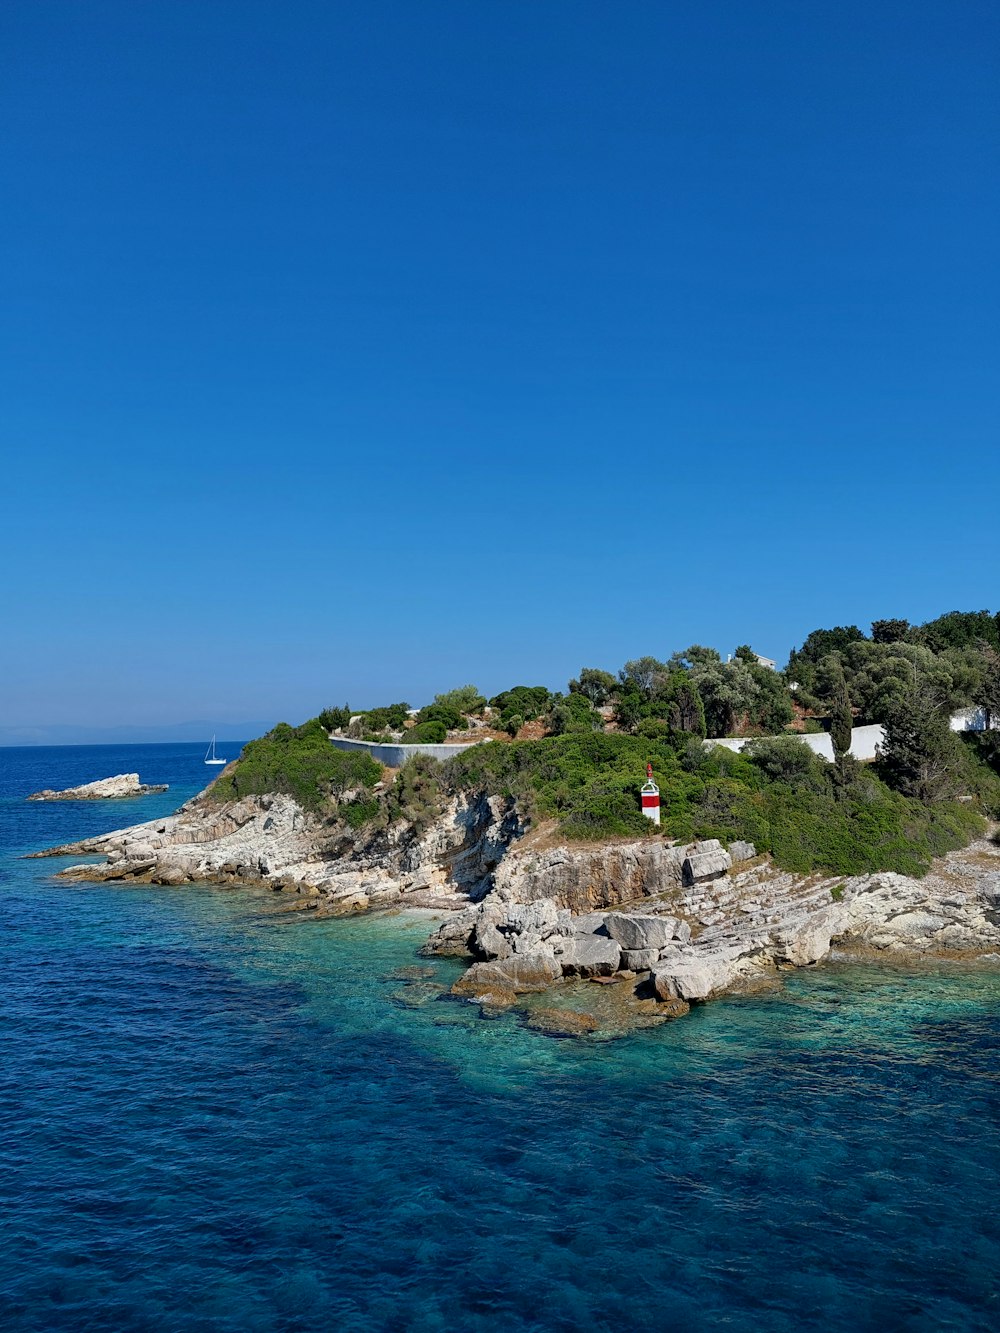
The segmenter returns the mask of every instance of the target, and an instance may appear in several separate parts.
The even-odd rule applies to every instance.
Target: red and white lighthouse
[[[652,763],[647,763],[647,780],[640,789],[642,813],[656,824],[660,825],[660,796],[659,789],[653,780]]]

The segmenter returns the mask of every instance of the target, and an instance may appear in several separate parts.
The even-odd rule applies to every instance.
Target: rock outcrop
[[[203,795],[171,816],[53,851],[99,855],[105,860],[61,872],[77,878],[162,883],[249,881],[304,895],[312,905],[335,913],[410,904],[448,910],[425,947],[426,953],[467,957],[471,964],[453,991],[494,1011],[556,983],[616,982],[615,990],[645,1022],[683,1014],[689,1005],[737,989],[774,981],[782,969],[816,964],[835,947],[956,957],[1000,952],[1000,847],[984,839],[937,862],[924,880],[884,872],[850,878],[796,876],[779,870],[750,844],[734,844],[727,850],[715,839],[677,848],[655,838],[600,846],[532,846],[511,799],[455,796],[431,824],[419,829],[400,820],[374,833],[353,832],[303,811],[291,798],[275,795],[220,804]]]
[[[26,799],[33,801],[85,800],[116,799],[132,797],[166,791],[169,787],[165,784],[143,784],[137,773],[118,775],[58,791],[47,789],[29,795]]]
[[[354,834],[302,810],[290,796],[255,796],[220,804],[202,795],[168,817],[53,849],[39,855],[101,855],[105,862],[71,867],[60,874],[80,880],[134,880],[173,885],[188,882],[263,882],[275,890],[288,889],[316,900],[316,905],[338,912],[390,907],[404,901],[411,906],[433,906],[454,910],[482,897],[491,887],[494,868],[523,828],[510,801],[499,798],[452,799],[437,820],[424,831],[402,823],[371,834]]]
[[[1000,951],[1000,847],[984,840],[945,858],[922,881],[887,872],[850,878],[805,878],[782,872],[767,860],[734,872],[725,849],[714,843],[662,849],[659,857],[648,857],[645,845],[622,845],[601,851],[560,849],[540,855],[513,850],[498,871],[496,888],[479,905],[445,922],[426,944],[427,953],[469,953],[491,961],[516,950],[514,924],[523,912],[522,900],[544,885],[551,897],[535,900],[538,930],[529,938],[534,955],[549,955],[565,978],[606,975],[623,970],[638,974],[637,995],[647,986],[663,1003],[696,1002],[773,979],[782,968],[806,966],[827,958],[833,946],[937,955],[976,955]],[[631,903],[624,902],[621,884],[603,876],[599,859],[627,873],[630,889],[643,866],[650,873]],[[568,903],[613,909],[572,912]],[[741,848],[740,863],[757,858]]]

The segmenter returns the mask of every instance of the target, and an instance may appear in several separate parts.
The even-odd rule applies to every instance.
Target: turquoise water
[[[780,993],[707,1005],[684,1020],[616,1042],[554,1040],[446,999],[405,1008],[406,987],[391,974],[413,963],[429,925],[419,916],[317,922],[285,915],[283,896],[228,889],[66,885],[52,879],[53,862],[16,860],[16,853],[166,811],[205,781],[198,747],[160,746],[105,750],[0,750],[0,1326],[14,1330],[561,1330],[643,1328],[996,1329],[1000,1324],[1000,976],[985,968],[877,971],[843,964],[794,974]],[[168,795],[112,805],[24,805],[26,792],[136,768],[145,781],[171,781]],[[435,963],[437,979],[451,981],[456,964]]]

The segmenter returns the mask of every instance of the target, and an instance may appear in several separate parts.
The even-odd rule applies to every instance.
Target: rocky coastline
[[[117,775],[61,790],[45,789],[31,794],[26,799],[30,801],[55,801],[120,799],[162,792],[168,790],[168,784],[143,784],[137,773]]]
[[[587,845],[553,843],[551,830],[525,828],[512,801],[497,797],[452,797],[443,812],[424,829],[400,822],[373,834],[356,833],[306,812],[287,796],[273,794],[220,805],[200,795],[171,816],[34,855],[93,855],[104,860],[70,867],[58,873],[80,881],[139,882],[178,886],[190,883],[255,883],[294,896],[296,905],[327,915],[411,907],[435,908],[443,917],[424,947],[425,954],[461,958],[469,964],[451,991],[490,1014],[535,996],[556,1002],[562,989],[586,982],[594,995],[606,985],[640,1025],[679,1017],[695,1004],[741,989],[777,984],[783,970],[819,963],[835,949],[882,956],[971,959],[1000,955],[1000,846],[988,838],[943,857],[922,880],[887,872],[845,877],[797,876],[783,871],[745,842],[724,847],[714,839],[679,847],[657,839]],[[542,1030],[587,1032],[600,1022],[579,1011],[561,1021],[556,1010],[533,1008],[531,1022]]]

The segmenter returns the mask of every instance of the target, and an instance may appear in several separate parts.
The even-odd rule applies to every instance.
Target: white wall
[[[377,761],[389,767],[398,768],[409,758],[416,754],[423,754],[439,760],[445,760],[463,752],[473,745],[483,743],[477,740],[466,744],[413,744],[407,745],[361,741],[340,737],[330,737],[330,743],[336,748],[343,750],[362,750],[367,752]]]
[[[957,732],[971,731],[978,732],[997,729],[1000,718],[991,718],[986,709],[982,707],[973,707],[960,711],[951,717],[950,722],[951,730]]]
[[[858,760],[869,761],[875,759],[877,748],[884,738],[884,728],[877,724],[853,728],[851,735],[851,747],[849,753]],[[832,762],[834,757],[832,742],[829,732],[811,734],[795,733],[784,733],[805,744],[817,754]],[[718,745],[739,753],[753,738],[730,737],[707,740],[706,745]]]

